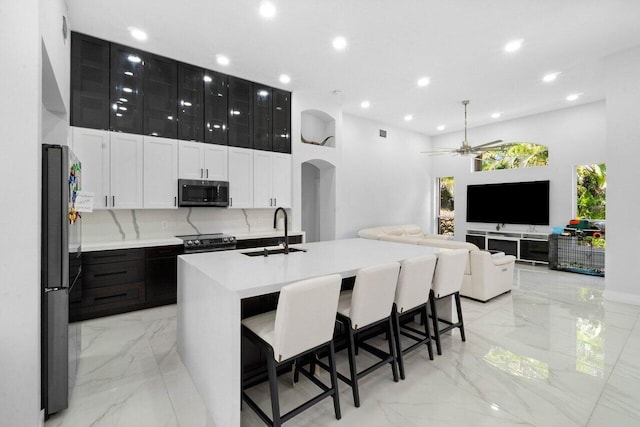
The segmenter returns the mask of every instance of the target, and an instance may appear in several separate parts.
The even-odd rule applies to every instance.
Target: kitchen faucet
[[[285,255],[289,253],[288,236],[288,220],[286,210],[282,207],[278,207],[275,212],[274,215],[274,222],[273,226],[275,230],[277,227],[277,222],[278,212],[281,210],[284,215],[284,253]]]

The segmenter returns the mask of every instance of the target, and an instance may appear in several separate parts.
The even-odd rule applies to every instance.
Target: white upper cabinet
[[[94,209],[112,209],[116,208],[135,209],[143,207],[143,149],[142,136],[122,133],[113,133],[107,131],[73,127],[72,132],[74,151],[82,163],[82,190],[94,193]]]
[[[178,140],[149,136],[144,136],[144,193],[144,208],[151,208],[161,209],[172,208],[177,208],[177,189],[178,167]]]
[[[289,154],[278,153],[274,152],[272,155],[272,182],[272,196],[274,200],[274,206],[288,208],[292,208],[292,156]]]
[[[186,141],[179,141],[179,177],[182,179],[199,179],[223,181],[228,181],[228,155],[226,146]]]
[[[229,208],[253,208],[253,150],[242,148],[228,147],[228,166],[229,188],[230,201]]]
[[[82,171],[81,180],[82,190],[94,193],[94,209],[106,209],[111,207],[110,188],[110,132],[92,129],[72,127],[73,151],[81,161]]]
[[[291,155],[287,154],[273,152],[261,151],[256,150],[254,153],[254,208],[282,207],[287,208],[291,207]]]
[[[143,135],[112,132],[110,136],[111,147],[110,158],[110,167],[111,207],[122,209],[135,209],[143,207]]]

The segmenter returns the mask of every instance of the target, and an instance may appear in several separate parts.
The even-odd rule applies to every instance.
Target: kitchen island
[[[241,369],[241,303],[243,299],[278,292],[284,285],[308,278],[337,273],[344,278],[352,277],[362,267],[429,254],[436,254],[443,249],[358,238],[349,239],[310,243],[291,246],[305,251],[265,256],[248,256],[243,253],[257,250],[241,250],[183,255],[178,257],[177,336],[177,350],[216,425],[233,427],[240,425]]]

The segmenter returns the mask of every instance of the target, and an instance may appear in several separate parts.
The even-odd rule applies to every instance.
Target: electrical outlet
[[[161,223],[161,227],[164,231],[165,230],[168,228],[168,221],[162,221]]]

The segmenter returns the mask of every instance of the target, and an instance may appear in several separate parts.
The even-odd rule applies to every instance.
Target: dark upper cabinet
[[[128,47],[111,43],[110,92],[110,130],[115,131],[142,134],[143,128],[142,122],[143,114],[143,88],[144,58],[142,52]]]
[[[178,63],[178,139],[193,141],[204,142],[204,69],[182,63]]]
[[[228,93],[229,97],[228,102],[228,145],[237,147],[252,148],[252,116],[253,85],[250,81],[230,76],[228,78]]]
[[[204,142],[222,145],[227,145],[228,125],[228,79],[226,75],[204,69]]]
[[[291,153],[291,93],[283,90],[273,89],[272,94],[272,150],[278,152],[287,153]]]
[[[143,124],[143,134],[169,138],[177,138],[177,99],[178,65],[177,61],[155,55],[147,54],[145,58],[143,84],[144,97]]]
[[[272,151],[272,131],[271,127],[272,103],[272,88],[257,84],[253,84],[253,149]]]
[[[81,34],[72,32],[71,37],[71,126],[99,129],[109,129],[109,113],[110,109],[109,92],[109,73],[110,43],[105,41]]]

